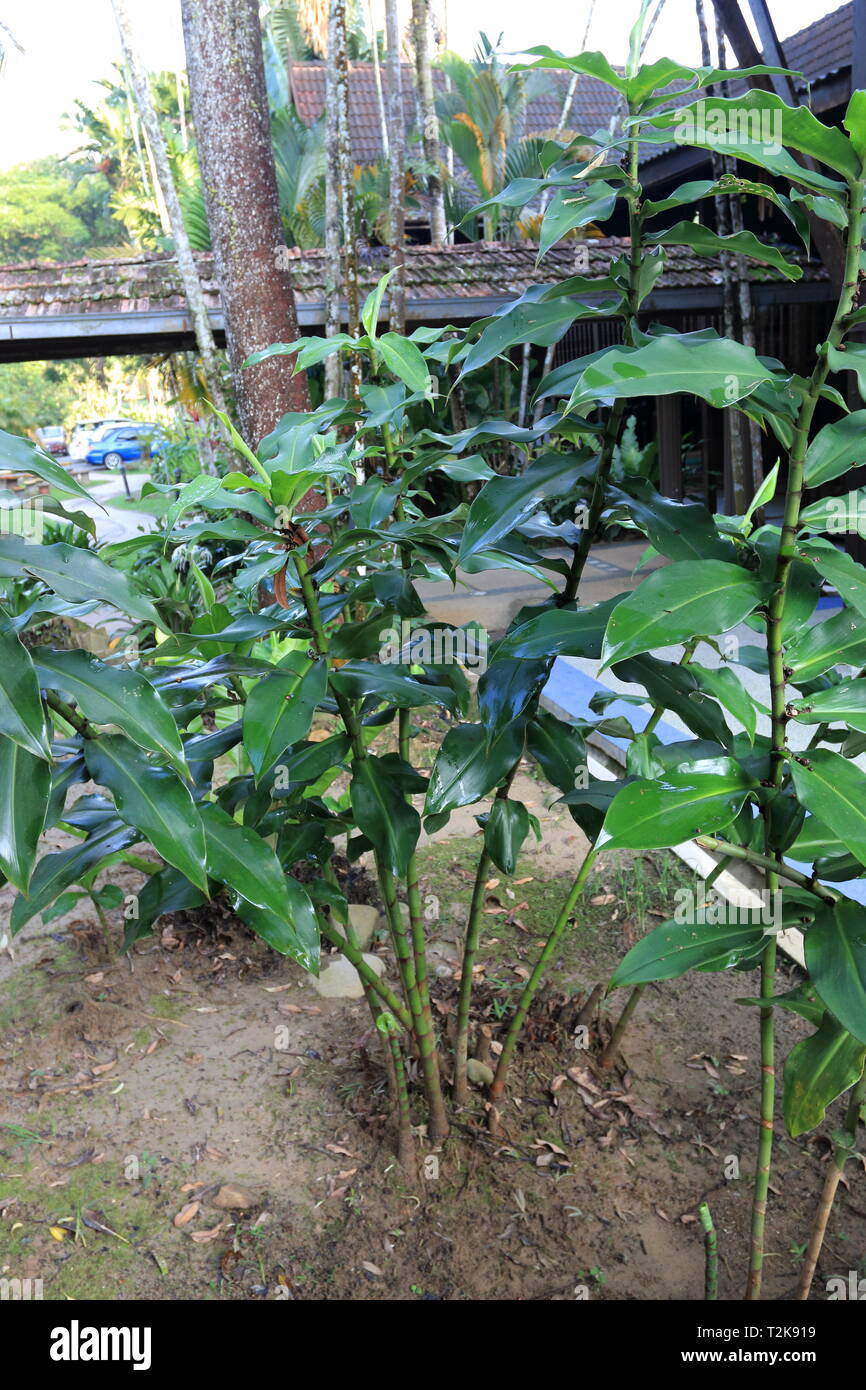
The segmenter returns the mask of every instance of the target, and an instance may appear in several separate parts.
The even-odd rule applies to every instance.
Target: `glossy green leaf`
[[[244,746],[258,781],[291,744],[303,738],[309,730],[316,707],[324,697],[327,685],[327,667],[322,660],[312,661],[300,652],[291,652],[273,673],[257,683],[250,692],[244,708],[243,727]]]
[[[526,740],[527,750],[539,765],[552,785],[564,792],[569,792],[574,788],[578,772],[585,771],[586,749],[584,737],[578,729],[566,723],[547,711],[538,709],[527,723]]]
[[[768,597],[769,588],[746,570],[734,564],[715,560],[677,562],[654,572],[630,595],[616,605],[609,620],[602,649],[602,669],[629,656],[689,640],[695,636],[720,634],[735,626]]]
[[[784,1067],[783,1113],[788,1133],[795,1138],[816,1128],[824,1119],[826,1108],[855,1084],[863,1070],[866,1046],[832,1018],[827,1016],[816,1033],[796,1044],[787,1057]]]
[[[290,877],[286,881],[289,904],[288,915],[277,915],[239,898],[235,904],[235,910],[240,918],[276,951],[293,959],[305,970],[315,975],[319,974],[320,934],[313,905],[307,892],[298,881]]]
[[[383,860],[387,869],[401,877],[406,874],[410,857],[414,852],[420,832],[420,818],[417,811],[405,798],[402,789],[383,760],[369,753],[366,758],[354,763],[350,791],[352,808],[358,828],[376,848]]]
[[[651,126],[663,133],[662,140],[670,138],[670,131],[679,143],[711,149],[756,164],[792,181],[821,190],[837,191],[839,182],[805,168],[793,159],[789,151],[794,150],[807,154],[849,179],[859,178],[860,164],[852,145],[839,129],[822,124],[806,106],[791,107],[771,92],[754,89],[732,98],[706,96],[689,105],[665,112],[651,118],[642,132],[642,138],[649,140]]]
[[[550,666],[549,659],[532,662],[518,658],[493,660],[480,677],[477,690],[479,713],[488,741],[495,741],[507,726],[522,716],[531,702],[536,698],[546,681]]]
[[[533,61],[518,62],[512,66],[514,71],[552,68],[556,70],[568,71],[593,77],[623,94],[627,91],[627,80],[613,68],[604,54],[598,51],[588,51],[570,58],[546,45],[538,45],[526,51]]]
[[[590,455],[585,451],[579,454],[550,454],[534,462],[521,474],[510,477],[495,477],[485,484],[471,504],[462,532],[459,563],[473,554],[491,547],[535,511],[543,501],[566,494],[573,490],[579,475],[579,468],[587,463]]]
[[[862,1043],[866,1045],[866,908],[850,899],[823,906],[806,932],[805,943],[806,966],[819,997],[842,1026]]]
[[[514,723],[504,729],[498,738],[488,743],[482,725],[461,724],[448,731],[440,747],[431,772],[424,815],[433,816],[443,814],[461,806],[473,803],[488,794],[507,774],[521,755],[524,742],[523,723]]]
[[[818,487],[866,461],[866,410],[860,410],[844,416],[839,420],[825,426],[816,434],[809,445],[806,456],[804,480],[806,487]]]
[[[673,560],[711,559],[731,560],[735,554],[731,541],[720,534],[711,515],[702,504],[692,501],[678,501],[664,497],[645,480],[634,480],[627,491],[613,487],[607,488],[607,495],[613,502],[624,506],[658,552]]]
[[[810,725],[822,723],[831,724],[841,722],[852,728],[866,731],[866,679],[845,680],[824,690],[815,691],[801,700],[791,702],[793,716],[798,722]]]
[[[416,344],[396,333],[386,332],[377,341],[377,349],[381,354],[386,366],[390,372],[404,382],[411,392],[429,394],[431,389],[431,381],[427,362]]]
[[[730,824],[739,813],[754,782],[739,764],[728,758],[717,758],[710,764],[696,763],[696,770],[671,773],[657,780],[638,779],[621,788],[611,804],[597,846],[607,849],[629,848],[636,849],[666,848],[681,844],[700,834],[712,834]]]
[[[32,753],[7,736],[0,736],[0,786],[3,790],[0,800],[0,871],[20,891],[27,892],[38,852],[39,840],[46,818],[51,788],[51,769],[43,755]]]
[[[795,685],[802,685],[840,664],[859,666],[866,662],[866,615],[845,610],[802,630],[785,647],[785,665],[791,672],[791,679]]]
[[[766,940],[762,926],[743,924],[678,923],[669,921],[657,927],[631,949],[617,968],[611,980],[611,988],[633,987],[640,984],[677,978],[696,968],[721,970],[731,968],[741,960],[753,958],[764,946]]]
[[[298,744],[294,752],[285,757],[279,765],[282,770],[281,782],[289,786],[314,782],[331,770],[339,770],[350,750],[350,739],[344,735],[336,735],[320,742],[306,742]],[[276,797],[281,796],[281,787],[278,782],[271,789],[271,794]]]
[[[166,867],[150,876],[137,895],[137,914],[127,919],[124,937],[124,949],[128,949],[133,942],[148,935],[156,921],[164,914],[191,910],[207,902],[207,896],[174,868]]]
[[[802,267],[788,262],[778,248],[763,243],[749,230],[721,236],[701,224],[683,221],[670,228],[645,236],[645,243],[651,245],[686,245],[699,255],[715,257],[724,254],[740,255],[773,266],[788,280],[796,280],[802,277]]]
[[[538,660],[548,656],[564,655],[597,658],[601,655],[602,641],[611,615],[617,604],[623,601],[623,596],[619,595],[586,608],[565,607],[548,609],[510,628],[496,649],[496,660],[517,656],[527,660]]]
[[[109,567],[95,553],[62,542],[48,545],[27,545],[19,536],[0,535],[0,575],[16,578],[22,570],[41,580],[61,597],[72,602],[99,600],[109,604],[139,621],[151,623],[159,629],[162,625],[158,613],[148,600],[135,593],[128,577],[120,571]]]
[[[134,742],[146,750],[163,754],[184,777],[189,775],[178,728],[172,715],[157,691],[144,676],[128,667],[111,666],[81,650],[56,650],[40,648],[34,654],[37,672],[43,685],[60,692],[68,699],[75,702],[86,719],[96,724],[115,724]]]
[[[495,798],[484,827],[484,841],[486,849],[496,867],[509,876],[514,873],[520,851],[530,828],[529,812],[523,803],[515,800]]]
[[[173,772],[151,764],[141,750],[123,735],[103,735],[96,739],[85,740],[85,755],[88,771],[96,783],[109,789],[122,819],[139,830],[142,838],[149,841],[166,862],[180,870],[194,885],[207,893],[206,853],[204,832],[199,811],[186,784]]]
[[[827,533],[840,536],[866,533],[866,489],[851,491],[843,496],[822,498],[803,507],[800,514],[800,528],[802,532]]]
[[[806,542],[799,545],[800,553],[806,555],[820,575],[834,586],[843,600],[862,616],[866,616],[866,569],[848,554],[822,542]]]
[[[41,478],[57,489],[69,495],[91,500],[90,495],[73,476],[36,443],[24,437],[0,429],[0,465],[11,471],[30,473]]]
[[[797,795],[808,811],[818,819],[866,866],[866,774],[855,764],[829,749],[817,748],[801,756],[807,761],[791,758],[790,769]]]
[[[609,184],[599,181],[583,189],[579,186],[558,189],[551,199],[544,214],[539,239],[539,259],[546,255],[550,248],[573,230],[585,227],[592,223],[604,222],[612,215],[618,194]]]
[[[826,357],[831,371],[835,372],[852,371],[857,375],[858,388],[862,399],[866,400],[866,347],[850,342],[843,347],[838,348],[831,346],[827,349]]]
[[[83,840],[62,851],[42,855],[34,869],[26,896],[22,894],[16,898],[11,915],[11,930],[14,935],[31,919],[45,910],[70,886],[77,883],[98,864],[115,853],[131,846],[138,837],[138,832],[127,826],[116,817],[110,816]]]
[[[279,861],[271,848],[256,831],[237,822],[218,805],[205,802],[201,808],[201,819],[205,834],[207,874],[257,907],[268,910],[278,916],[287,916],[289,908],[285,874]]]
[[[761,382],[771,380],[773,373],[759,361],[753,349],[724,338],[696,339],[692,334],[658,336],[640,347],[612,347],[585,368],[578,379],[567,406],[568,411],[587,407],[601,398],[615,399],[684,393],[700,397],[718,408],[724,408],[750,394]]]
[[[51,749],[36,671],[30,655],[13,630],[4,623],[0,629],[0,734],[11,739],[32,755],[46,759],[51,759]]]

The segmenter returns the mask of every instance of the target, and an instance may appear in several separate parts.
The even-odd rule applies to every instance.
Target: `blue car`
[[[155,427],[143,424],[110,428],[92,443],[86,455],[87,463],[114,469],[118,468],[124,463],[152,457],[161,451],[163,441]]]

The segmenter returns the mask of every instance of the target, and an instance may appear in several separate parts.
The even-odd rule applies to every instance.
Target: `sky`
[[[0,77],[0,169],[51,153],[66,154],[74,149],[77,141],[63,119],[77,97],[92,99],[99,93],[92,83],[108,72],[119,51],[110,0],[2,0],[0,16],[25,52],[10,51]],[[519,52],[540,43],[571,54],[580,51],[591,0],[433,0],[434,8],[447,33],[449,47],[470,57],[480,30],[494,41],[502,35],[502,52]],[[150,69],[175,69],[184,64],[179,0],[127,0],[138,48]],[[668,0],[647,48],[647,61],[665,54],[687,62],[700,62],[694,0]],[[614,64],[625,60],[630,27],[637,13],[637,0],[596,0],[587,47],[601,49]],[[768,0],[778,34],[783,38],[838,7],[837,0]],[[381,28],[383,0],[372,0],[377,27]],[[409,0],[400,0],[408,15]]]

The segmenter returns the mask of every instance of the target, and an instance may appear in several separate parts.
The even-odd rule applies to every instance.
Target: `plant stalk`
[[[845,1166],[854,1149],[857,1130],[866,1096],[866,1068],[851,1093],[846,1113],[843,1136],[835,1145],[821,1197],[815,1214],[810,1241],[805,1257],[796,1295],[797,1301],[804,1301],[808,1298],[838,1186],[842,1178]]]

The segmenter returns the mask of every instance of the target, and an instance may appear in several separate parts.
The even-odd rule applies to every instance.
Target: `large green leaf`
[[[866,659],[866,615],[843,611],[803,629],[787,644],[785,651],[785,665],[791,672],[791,681],[800,686],[839,664],[862,665]]]
[[[811,1131],[823,1121],[827,1106],[853,1086],[862,1074],[866,1046],[830,1017],[826,1017],[817,1032],[796,1044],[788,1055],[784,1067],[783,1113],[787,1130],[792,1137]]]
[[[134,618],[160,628],[162,624],[157,612],[149,601],[135,592],[127,576],[105,564],[92,552],[64,543],[39,546],[26,544],[19,536],[3,535],[0,539],[0,575],[17,578],[22,569],[42,581],[63,598],[73,602],[96,600],[107,603]]]
[[[13,885],[23,892],[27,891],[38,851],[39,837],[45,823],[51,788],[51,768],[43,755],[32,753],[7,736],[0,736],[0,848],[0,870]]]
[[[511,477],[495,477],[484,485],[471,504],[461,536],[460,562],[476,552],[488,549],[527,518],[545,500],[572,492],[581,470],[591,456],[584,450],[580,454],[550,454],[534,462],[521,474]]]
[[[471,804],[488,794],[507,774],[521,755],[524,742],[524,725],[520,722],[515,722],[502,730],[498,738],[488,743],[482,725],[462,724],[448,731],[441,745],[431,772],[424,814],[431,816],[444,814],[460,806]]]
[[[715,257],[725,253],[744,256],[773,266],[787,279],[796,280],[802,277],[802,268],[787,261],[778,248],[761,242],[752,232],[743,231],[724,236],[719,235],[699,223],[683,221],[671,227],[645,237],[645,243],[653,245],[687,245],[699,255]]]
[[[40,648],[33,655],[42,685],[60,692],[67,698],[75,701],[86,718],[96,724],[114,724],[143,749],[164,755],[183,776],[189,776],[178,728],[172,715],[157,691],[143,675],[127,667],[111,666],[81,650],[55,650]]]
[[[527,723],[526,734],[527,750],[538,763],[553,786],[565,792],[571,791],[575,786],[578,770],[585,770],[586,748],[584,737],[578,729],[565,723],[547,711],[538,710]]]
[[[15,633],[4,623],[0,630],[0,732],[36,757],[51,759],[51,750],[37,676],[30,655]]]
[[[702,834],[710,834],[730,824],[740,812],[746,797],[755,784],[739,764],[728,758],[718,758],[707,764],[697,763],[695,771],[683,771],[667,774],[658,780],[638,779],[622,787],[612,801],[597,843],[600,849],[624,848],[643,849],[673,847]]]
[[[294,878],[287,878],[286,885],[289,901],[288,915],[279,916],[239,898],[234,907],[238,916],[275,950],[292,958],[308,972],[319,975],[320,935],[313,905],[305,889]]]
[[[860,410],[844,416],[839,420],[823,427],[810,443],[806,455],[804,480],[806,487],[817,487],[839,476],[853,466],[861,464],[866,456],[864,441],[866,434],[866,410]]]
[[[425,359],[416,344],[396,333],[386,332],[377,341],[377,349],[381,354],[388,369],[392,374],[404,382],[411,392],[429,394],[431,388],[429,368]]]
[[[836,723],[841,722],[855,729],[866,731],[866,679],[848,680],[824,690],[817,691],[800,701],[791,702],[793,717],[802,724]]]
[[[641,347],[612,347],[584,369],[575,386],[567,406],[568,411],[587,407],[601,398],[615,399],[684,393],[698,396],[718,408],[724,408],[748,395],[762,382],[772,380],[772,372],[759,361],[753,349],[724,338],[701,339],[693,335],[669,334],[655,338]]]
[[[217,804],[204,804],[200,810],[206,845],[206,864],[208,876],[223,884],[253,905],[284,917],[288,915],[289,905],[283,868],[270,846],[256,831],[237,822]]]
[[[92,500],[89,494],[73,477],[39,446],[29,439],[0,430],[0,463],[6,469],[34,474],[64,493]]]
[[[354,763],[350,791],[353,812],[358,828],[376,848],[388,869],[400,877],[404,877],[420,833],[420,818],[417,811],[406,799],[398,782],[382,759],[371,754]]]
[[[32,918],[47,908],[70,886],[80,882],[82,877],[103,860],[133,844],[140,833],[122,823],[118,818],[111,816],[81,841],[64,850],[42,856],[34,869],[26,896],[22,894],[16,898],[11,915],[11,928],[14,935]]]
[[[471,345],[462,364],[461,376],[479,369],[516,344],[525,342],[549,347],[559,341],[573,322],[582,317],[599,317],[613,312],[621,302],[619,298],[610,298],[596,304],[582,302],[573,298],[561,298],[543,302],[520,302],[489,321],[477,341]]]
[[[627,491],[612,487],[607,488],[607,494],[613,502],[624,506],[658,552],[673,560],[710,559],[730,560],[735,555],[731,541],[719,534],[712,516],[702,504],[692,501],[677,501],[662,496],[646,480],[634,480]]]
[[[629,596],[618,603],[610,615],[602,650],[603,669],[616,661],[659,647],[683,642],[700,635],[719,635],[739,623],[769,595],[769,587],[738,565],[716,560],[677,562],[654,572]]]
[[[304,737],[309,730],[315,708],[324,697],[327,684],[327,667],[322,660],[312,661],[300,652],[291,652],[271,675],[257,683],[250,692],[244,709],[243,728],[244,746],[258,780],[289,746]]]
[[[611,988],[631,987],[651,982],[677,978],[695,968],[720,970],[734,967],[740,960],[753,958],[765,944],[764,930],[760,925],[693,922],[684,923],[668,922],[658,926],[632,948],[617,968],[611,980]]]
[[[331,683],[334,689],[352,699],[374,697],[401,708],[440,705],[450,709],[455,707],[457,697],[453,689],[443,684],[426,683],[409,675],[409,667],[358,661],[347,663],[331,673]]]
[[[604,635],[612,612],[624,596],[619,595],[582,609],[571,607],[547,609],[524,621],[518,621],[509,630],[496,649],[496,660],[519,656],[526,660],[539,660],[547,656],[566,655],[594,658],[600,657]]]
[[[694,665],[684,666],[678,663],[662,661],[651,655],[645,654],[617,664],[614,673],[618,679],[644,686],[652,704],[676,713],[698,737],[709,739],[726,746],[730,744],[732,736],[719,705],[705,694],[699,679],[699,668]]]
[[[615,207],[617,191],[608,184],[598,181],[583,189],[579,187],[558,189],[551,199],[544,214],[539,239],[539,260],[554,245],[570,232],[593,223],[606,221],[611,215]]]
[[[194,885],[207,893],[206,853],[205,838],[199,811],[187,786],[173,772],[152,765],[141,750],[123,735],[103,735],[98,738],[85,740],[85,757],[88,770],[94,781],[110,790],[121,818],[138,829],[164,859],[182,872]]]
[[[832,750],[817,748],[803,755],[805,762],[793,757],[790,766],[796,791],[801,803],[816,817],[866,866],[866,774],[856,765]]]
[[[820,998],[842,1026],[862,1043],[866,1045],[866,908],[850,899],[822,907],[815,920],[806,932],[805,959],[810,977]]]
[[[484,826],[484,840],[486,849],[497,868],[509,875],[514,873],[520,850],[530,828],[529,812],[522,802],[509,799],[496,798]]]
[[[827,349],[826,357],[832,372],[847,371],[852,371],[856,373],[859,391],[862,399],[866,400],[866,347],[850,342],[842,347],[838,348],[831,346]]]
[[[549,658],[533,662],[518,658],[493,660],[480,678],[477,689],[479,713],[488,741],[495,741],[508,725],[522,716],[530,703],[538,694],[546,681],[550,666]]]
[[[822,498],[805,506],[800,513],[800,528],[802,532],[827,533],[839,535],[862,534],[866,515],[866,490],[851,491],[843,497],[832,497]]]
[[[846,180],[860,177],[860,162],[852,145],[839,129],[822,124],[806,106],[791,107],[773,93],[754,89],[733,98],[704,97],[692,104],[662,113],[650,119],[642,131],[642,139],[651,139],[649,128],[654,126],[668,138],[671,130],[680,143],[720,151],[732,157],[746,160],[806,186],[837,191],[839,183],[803,167],[787,152],[794,149],[839,172]]]
[[[820,575],[832,584],[846,603],[852,607],[862,616],[866,616],[866,569],[849,555],[824,542],[806,542],[800,544],[800,553],[806,555]]]
[[[607,58],[599,51],[587,51],[573,57],[568,57],[546,45],[538,45],[526,51],[535,61],[518,62],[512,66],[514,71],[551,68],[590,76],[610,86],[624,95],[628,88],[628,80],[613,68]]]

